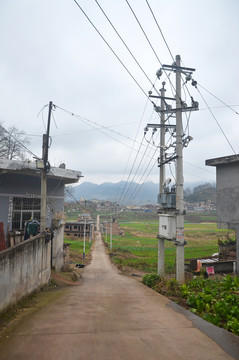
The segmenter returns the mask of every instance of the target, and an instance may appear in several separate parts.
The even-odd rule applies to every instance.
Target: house
[[[94,220],[91,219],[91,216],[89,219],[88,217],[83,220],[80,218],[79,217],[77,221],[70,222],[66,222],[65,225],[65,229],[64,231],[67,236],[78,238],[82,238],[85,236],[84,235],[89,238],[93,239],[94,233]]]
[[[234,155],[230,156],[222,157],[206,160],[206,165],[216,167],[216,190],[218,223],[218,227],[231,229],[236,231],[237,243],[236,249],[237,253],[237,273],[239,276],[239,155]]]
[[[0,159],[0,282],[1,286],[0,297],[0,312],[5,310],[9,306],[15,303],[23,297],[42,287],[49,281],[51,273],[51,267],[54,267],[56,271],[61,271],[63,267],[63,248],[64,222],[63,218],[64,204],[64,188],[66,184],[75,183],[82,177],[81,172],[60,168],[52,167],[47,174],[47,227],[53,227],[54,233],[53,240],[46,231],[24,240],[24,225],[27,220],[33,219],[40,220],[41,206],[41,180],[40,173],[35,164],[31,163],[11,160]]]
[[[7,247],[10,246],[10,234],[22,234],[24,230],[24,225],[27,220],[34,219],[40,221],[41,201],[41,179],[40,172],[36,167],[37,164],[12,160],[0,159],[0,220],[3,224],[5,237],[6,237]],[[77,182],[82,176],[82,172],[60,168],[52,167],[47,174],[47,227],[51,227],[52,220],[56,215],[63,214],[64,210],[64,189],[65,185]]]

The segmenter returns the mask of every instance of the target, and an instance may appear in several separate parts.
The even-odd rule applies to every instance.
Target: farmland
[[[156,237],[158,233],[158,222],[155,218],[151,219],[149,216],[146,220],[142,218],[137,220],[134,213],[134,220],[126,221],[119,221],[120,228],[125,231],[125,236],[113,236],[113,246],[111,256],[114,263],[123,270],[129,267],[145,272],[157,272],[158,246],[158,241]],[[218,229],[215,221],[215,217],[211,215],[197,216],[195,224],[185,220],[185,239],[187,243],[185,247],[185,257],[186,261],[193,258],[198,258],[210,256],[218,252],[218,240],[223,239],[229,236],[233,237],[235,232],[223,229]],[[176,249],[174,243],[170,241],[165,241],[165,267],[166,273],[175,273],[175,263]]]

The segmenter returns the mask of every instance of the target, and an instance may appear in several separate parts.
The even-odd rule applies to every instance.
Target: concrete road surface
[[[0,360],[76,360],[80,359],[89,360],[180,360],[220,360],[239,359],[239,338],[215,327],[184,310],[179,312],[177,307],[164,297],[131,278],[119,274],[111,264],[105,250],[99,233],[94,247],[92,263],[84,270],[82,283],[78,286],[72,287],[56,300],[25,319],[11,334],[6,343],[0,345]]]

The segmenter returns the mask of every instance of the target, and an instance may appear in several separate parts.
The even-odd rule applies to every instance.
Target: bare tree
[[[23,131],[19,131],[15,126],[8,128],[10,129],[6,129],[0,124],[0,158],[2,158],[11,160],[15,159],[16,160],[24,160],[28,159],[27,152],[25,147],[29,145],[30,142]]]

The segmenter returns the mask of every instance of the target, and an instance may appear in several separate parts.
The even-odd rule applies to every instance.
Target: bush
[[[150,274],[146,274],[144,275],[142,280],[144,284],[151,288],[152,288],[159,282],[161,278],[158,274],[152,273]]]

